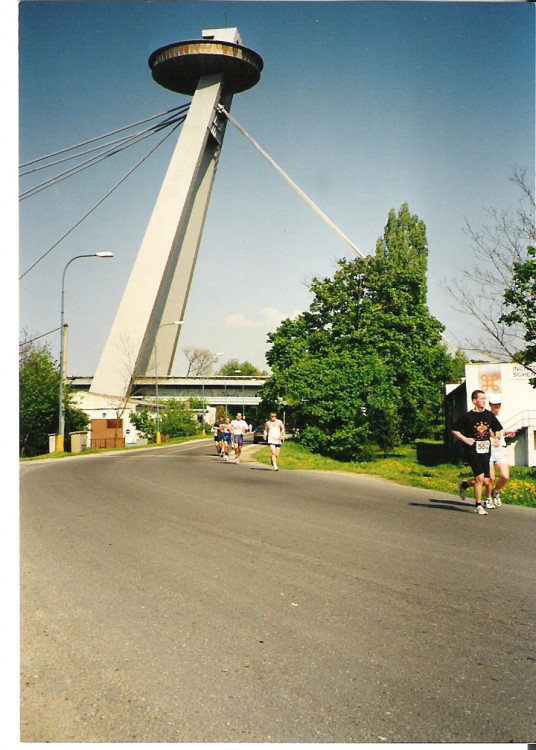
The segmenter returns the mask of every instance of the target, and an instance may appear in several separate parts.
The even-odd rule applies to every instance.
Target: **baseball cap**
[[[500,404],[502,404],[502,397],[499,395],[493,395],[489,397],[489,404],[495,405]]]

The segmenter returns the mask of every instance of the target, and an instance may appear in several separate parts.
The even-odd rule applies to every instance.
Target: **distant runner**
[[[224,448],[223,457],[225,461],[229,460],[230,451],[232,446],[233,431],[231,423],[229,417],[226,417],[224,422],[221,427],[223,435],[223,444]]]
[[[271,460],[274,471],[279,471],[277,461],[280,455],[281,446],[285,436],[285,428],[283,422],[277,418],[277,412],[271,412],[270,416],[270,420],[265,423],[265,435],[271,450]]]
[[[242,413],[237,413],[236,419],[231,422],[231,427],[233,431],[233,441],[235,453],[235,463],[239,463],[240,458],[244,441],[244,435],[249,431],[249,427],[246,421],[242,417]]]
[[[217,454],[223,458],[224,452],[224,447],[223,443],[224,439],[222,430],[222,426],[224,422],[222,418],[216,422],[213,428],[214,435],[214,439],[216,446]]]

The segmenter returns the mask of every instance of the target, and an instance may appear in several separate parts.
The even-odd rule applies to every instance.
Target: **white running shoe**
[[[464,480],[460,480],[458,484],[459,488],[459,494],[462,500],[466,500],[466,481]]]
[[[499,492],[495,492],[493,499],[494,505],[496,507],[498,507],[502,505],[502,504]]]
[[[239,464],[239,459],[237,458],[235,458],[235,463],[238,464]]]
[[[488,498],[485,502],[483,506],[487,509],[495,509],[495,506],[494,501]]]
[[[475,508],[474,512],[480,515],[485,515],[489,514],[487,512],[481,504],[477,504],[476,506],[475,504]]]

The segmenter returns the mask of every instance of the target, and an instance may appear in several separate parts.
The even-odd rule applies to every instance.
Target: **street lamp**
[[[203,406],[202,423],[202,434],[204,437],[206,433],[205,428],[206,405],[205,398],[205,372],[203,369],[202,380],[202,402]],[[223,352],[219,352],[214,355],[217,358],[223,355]]]
[[[157,331],[155,338],[154,350],[155,352],[155,380],[156,402],[157,422],[156,443],[161,444],[160,425],[159,396],[158,385],[157,362],[158,364],[157,353],[157,341],[158,333],[161,328],[168,326],[182,326],[185,322],[181,320],[160,325]]]
[[[59,368],[60,374],[59,397],[58,433],[56,441],[56,452],[64,452],[64,426],[65,422],[64,395],[64,343],[65,335],[64,314],[65,276],[67,269],[71,263],[78,259],[83,258],[95,257],[102,258],[111,258],[115,256],[110,252],[97,252],[97,253],[77,255],[69,260],[65,266],[62,274],[61,295],[60,339],[60,359]]]
[[[242,418],[244,418],[245,405],[244,402],[244,381],[242,381],[242,400],[243,402],[242,407],[243,405],[242,414]],[[234,370],[235,374],[241,374],[242,371],[239,369]]]

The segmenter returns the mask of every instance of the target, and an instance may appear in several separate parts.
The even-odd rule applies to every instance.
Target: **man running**
[[[506,456],[506,438],[515,438],[515,432],[502,432],[496,434],[492,440],[491,456],[490,477],[491,481],[488,490],[488,498],[486,502],[486,507],[498,507],[501,505],[500,492],[510,479],[509,466]],[[503,400],[498,396],[492,396],[489,400],[489,407],[491,412],[498,418]],[[495,465],[499,470],[499,478],[495,486]]]
[[[231,421],[229,417],[226,417],[224,422],[221,427],[223,435],[223,457],[225,461],[228,461],[232,445],[233,431]]]
[[[216,421],[216,422],[213,428],[214,435],[214,439],[216,447],[217,454],[223,458],[224,452],[224,440],[222,428],[224,422],[222,418]]]
[[[455,424],[452,434],[465,445],[465,459],[472,469],[475,479],[474,487],[475,497],[475,512],[481,515],[488,515],[482,503],[483,489],[487,489],[490,482],[490,468],[491,440],[495,433],[502,431],[502,426],[495,415],[485,409],[486,395],[482,390],[474,390],[471,396],[474,408],[461,417]]]
[[[271,412],[269,421],[266,422],[265,427],[265,435],[271,451],[271,460],[274,471],[279,471],[277,461],[280,455],[281,446],[285,436],[285,428],[283,422],[277,418],[277,412]]]
[[[233,433],[233,441],[235,453],[235,463],[239,464],[239,461],[244,443],[244,435],[249,431],[249,427],[246,421],[242,417],[242,413],[237,413],[236,419],[231,422],[231,426]]]

